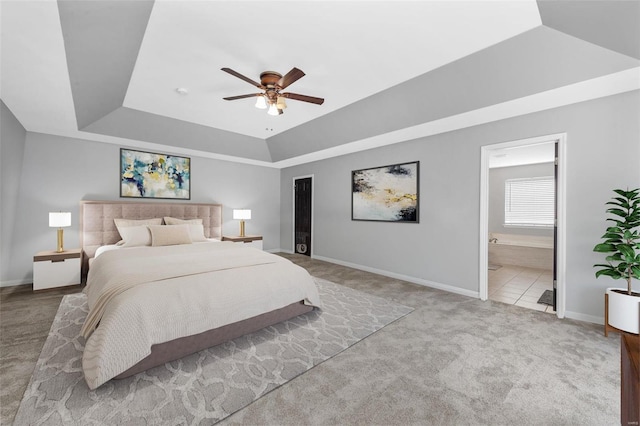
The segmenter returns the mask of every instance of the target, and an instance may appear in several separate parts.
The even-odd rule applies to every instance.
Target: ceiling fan
[[[287,74],[283,76],[279,73],[274,71],[265,71],[260,74],[260,83],[253,80],[229,68],[220,69],[251,84],[264,91],[263,93],[241,95],[222,98],[225,100],[235,100],[253,97],[257,97],[256,107],[262,109],[268,108],[268,114],[273,115],[281,115],[286,107],[285,98],[322,105],[325,99],[288,92],[284,93],[280,92],[306,74],[303,71],[294,67]]]

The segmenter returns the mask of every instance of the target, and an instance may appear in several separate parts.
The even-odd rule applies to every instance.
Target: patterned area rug
[[[112,380],[93,391],[89,390],[83,378],[81,363],[84,340],[78,335],[87,313],[86,296],[82,293],[64,296],[15,418],[14,425],[125,424],[212,424],[243,408],[267,393],[411,312],[411,308],[320,279],[315,278],[324,307],[322,311],[316,310],[292,319],[122,380]]]

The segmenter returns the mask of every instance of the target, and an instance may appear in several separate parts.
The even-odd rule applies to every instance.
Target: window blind
[[[505,182],[505,226],[550,227],[554,226],[555,206],[554,200],[555,196],[554,179],[551,175],[547,177],[542,177],[515,179],[507,179]]]

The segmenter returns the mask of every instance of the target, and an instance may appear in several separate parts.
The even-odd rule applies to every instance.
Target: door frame
[[[292,244],[292,248],[291,252],[296,254],[295,225],[295,189],[295,184],[296,180],[300,179],[311,178],[311,188],[312,192],[311,201],[311,238],[310,257],[313,258],[314,256],[314,247],[315,243],[314,232],[314,227],[315,213],[314,209],[315,203],[314,204],[315,194],[315,183],[314,174],[310,174],[308,175],[297,176],[292,178]]]
[[[558,318],[564,318],[566,306],[566,175],[566,149],[567,133],[558,133],[549,135],[481,146],[480,200],[479,275],[479,298],[485,302],[488,298],[488,243],[489,233],[488,229],[489,213],[489,159],[493,150],[531,145],[547,142],[556,141],[558,147],[557,172],[558,170],[556,199],[557,201],[557,243],[555,249],[555,256],[557,268],[556,273],[557,305],[556,314]]]

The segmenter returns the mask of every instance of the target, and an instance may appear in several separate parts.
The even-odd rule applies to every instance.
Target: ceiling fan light
[[[281,109],[282,110],[286,108],[287,106],[285,102],[285,98],[283,96],[279,96],[277,99],[277,104],[276,102],[277,109]]]
[[[279,115],[278,108],[276,105],[277,104],[272,104],[269,106],[268,113],[270,115],[275,116]]]
[[[255,107],[261,109],[265,109],[267,108],[267,104],[264,96],[262,95],[258,96],[257,97]]]

